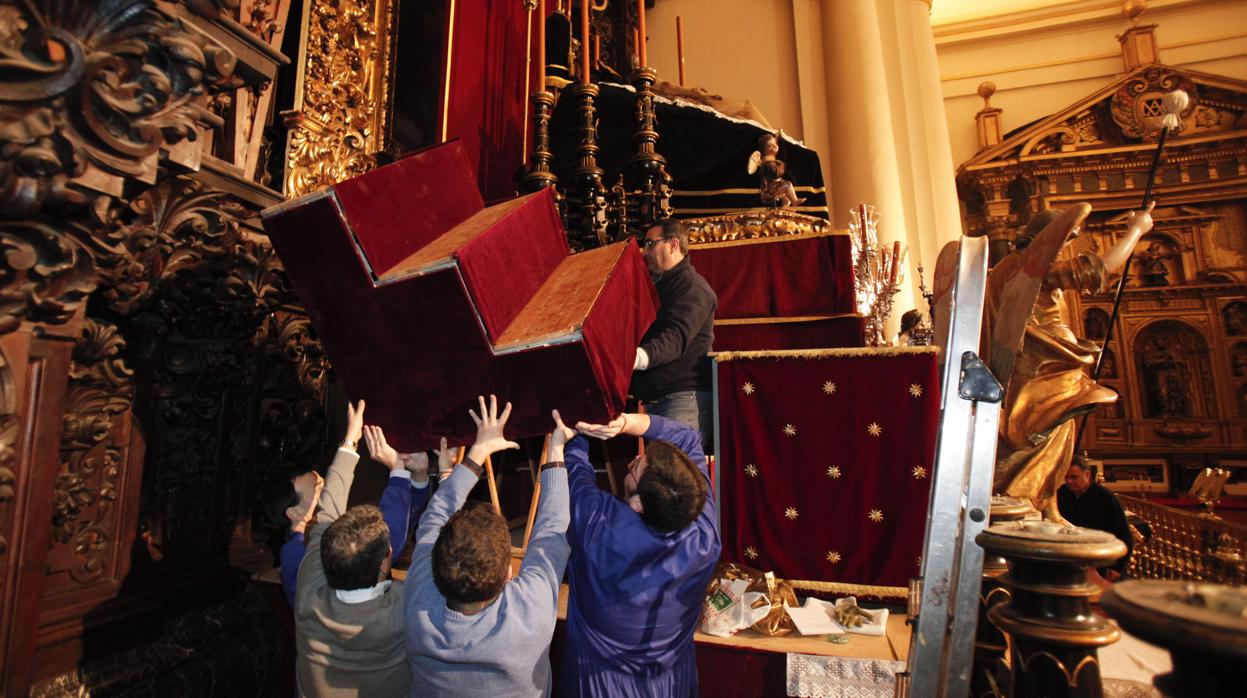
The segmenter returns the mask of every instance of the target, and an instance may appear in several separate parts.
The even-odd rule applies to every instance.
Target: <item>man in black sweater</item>
[[[656,319],[644,336],[637,351],[630,393],[644,403],[646,412],[677,420],[700,432],[704,450],[710,452],[713,414],[709,352],[713,341],[713,323],[717,297],[703,277],[694,269],[688,257],[688,232],[684,225],[675,219],[667,219],[648,229],[642,244],[645,260],[655,281],[660,303]]]
[[[1094,482],[1085,461],[1076,458],[1068,468],[1064,485],[1057,490],[1057,502],[1060,513],[1066,520],[1077,526],[1109,532],[1121,540],[1127,546],[1127,553],[1112,566],[1100,570],[1101,576],[1110,582],[1120,580],[1126,574],[1133,546],[1133,538],[1123,508],[1116,495],[1098,482]]]

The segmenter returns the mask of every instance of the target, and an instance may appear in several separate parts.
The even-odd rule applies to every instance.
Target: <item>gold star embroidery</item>
[[[881,436],[883,430],[881,426],[876,422],[872,422],[867,426],[867,430],[870,435],[876,437]]]
[[[919,383],[914,383],[909,386],[908,392],[911,396],[915,398],[921,397],[923,393],[923,388]]]
[[[784,426],[783,429],[784,434],[790,437],[794,437],[797,432],[795,426],[789,423]]]
[[[923,466],[917,465],[912,470],[912,474],[915,479],[922,479],[926,478],[927,474],[927,470]]]
[[[744,469],[746,474],[751,477],[758,477],[758,468],[753,464],[747,464]]]
[[[834,394],[837,390],[837,386],[835,382],[831,381],[827,381],[822,385],[822,390],[825,394],[830,395]]]
[[[745,382],[742,387],[742,391],[747,395],[752,395],[755,391],[755,386],[750,382]]]
[[[758,558],[758,553],[756,549],[751,546],[747,546],[744,551],[744,555],[751,560]]]
[[[872,522],[879,523],[883,521],[884,516],[882,511],[878,509],[873,509],[868,513],[868,517]]]
[[[837,479],[841,477],[841,469],[837,466],[831,466],[826,469],[826,473],[829,477],[833,479]]]
[[[826,555],[826,560],[830,563],[834,565],[839,563],[842,558],[840,553],[836,551],[829,551]]]
[[[785,517],[791,520],[796,520],[799,515],[797,509],[794,507],[788,507],[784,513]]]

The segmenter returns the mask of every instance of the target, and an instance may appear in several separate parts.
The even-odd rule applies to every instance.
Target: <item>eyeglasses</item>
[[[642,241],[641,245],[642,249],[649,249],[658,244],[664,242],[670,238],[660,238],[658,239],[646,239]]]

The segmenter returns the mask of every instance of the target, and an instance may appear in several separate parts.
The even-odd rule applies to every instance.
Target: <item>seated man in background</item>
[[[577,424],[578,431],[601,439],[621,434],[645,437],[646,451],[629,465],[625,483],[626,503],[598,488],[583,436],[572,440],[565,450],[571,501],[571,525],[567,534],[573,551],[569,572],[566,648],[560,678],[560,691],[567,696],[697,696],[698,681],[693,638],[707,584],[721,553],[715,503],[709,495],[709,478],[698,432],[682,423],[655,415],[624,414],[607,425]]]
[[[1065,483],[1057,491],[1057,503],[1061,516],[1074,525],[1109,532],[1126,544],[1127,553],[1110,567],[1099,569],[1099,575],[1108,582],[1118,581],[1126,574],[1133,548],[1133,537],[1122,506],[1115,493],[1093,480],[1091,472],[1085,460],[1078,456],[1070,465],[1065,476]]]
[[[496,398],[491,395],[488,407],[480,397],[481,415],[468,411],[477,425],[477,440],[431,500],[417,530],[416,546],[409,571],[406,607],[406,645],[412,673],[420,683],[413,696],[546,696],[550,690],[549,648],[556,621],[559,588],[570,550],[565,534],[568,523],[567,475],[563,465],[563,446],[574,434],[554,411],[555,428],[550,436],[547,462],[540,466],[542,491],[529,545],[516,578],[512,578],[510,537],[506,520],[487,504],[474,502],[465,507],[465,499],[482,474],[481,463],[494,452],[519,445],[504,438],[503,431],[511,410],[509,402],[499,416]]]
[[[369,425],[362,428],[371,457],[389,469],[389,479],[378,504],[386,524],[392,549],[391,564],[400,556],[415,522],[423,511],[429,497],[428,458],[426,453],[399,454],[387,444],[381,427]],[[293,500],[284,512],[291,522],[289,538],[280,550],[281,581],[288,603],[294,608],[298,568],[306,554],[305,529],[314,517],[324,481],[314,470],[291,479]],[[338,450],[357,457],[358,435],[349,429],[352,422],[348,421],[348,433]],[[449,468],[449,454],[444,439],[439,454],[439,468]],[[348,413],[353,409],[348,403]]]
[[[410,689],[411,680],[402,646],[404,596],[401,582],[389,580],[392,549],[387,524],[380,509],[373,505],[345,506],[359,457],[355,448],[363,429],[364,401],[356,407],[348,406],[348,432],[325,478],[314,523],[307,535],[307,552],[298,568],[295,597],[296,657],[297,684],[300,696],[404,696]]]

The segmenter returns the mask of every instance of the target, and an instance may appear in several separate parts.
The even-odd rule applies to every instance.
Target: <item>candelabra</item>
[[[580,83],[571,88],[571,94],[577,99],[581,136],[577,151],[581,162],[573,174],[574,186],[573,193],[569,193],[567,217],[573,246],[582,249],[605,245],[607,241],[606,195],[602,180],[604,172],[597,164],[597,156],[600,151],[597,141],[597,121],[595,101],[599,93],[598,85],[591,83]]]
[[[530,169],[523,179],[523,189],[530,193],[546,188],[553,188],[556,202],[562,203],[562,195],[557,188],[558,179],[550,167],[554,155],[550,149],[549,124],[555,99],[550,92],[543,89],[532,95],[534,127],[534,146]]]
[[[636,89],[636,129],[633,138],[637,150],[629,161],[627,186],[634,194],[632,198],[635,203],[635,215],[630,217],[634,226],[642,230],[657,221],[670,215],[671,179],[665,168],[666,160],[655,150],[659,135],[655,127],[654,98],[652,87],[657,78],[657,71],[649,67],[640,67],[632,73],[631,80]],[[627,230],[620,230],[620,237],[626,236]]]
[[[851,211],[852,219],[850,226],[854,255],[854,279],[858,312],[866,316],[865,341],[869,346],[884,346],[889,344],[883,331],[891,313],[894,296],[898,292],[904,277],[903,262],[904,254],[898,241],[889,249],[878,247],[877,218],[873,207],[861,204]]]

